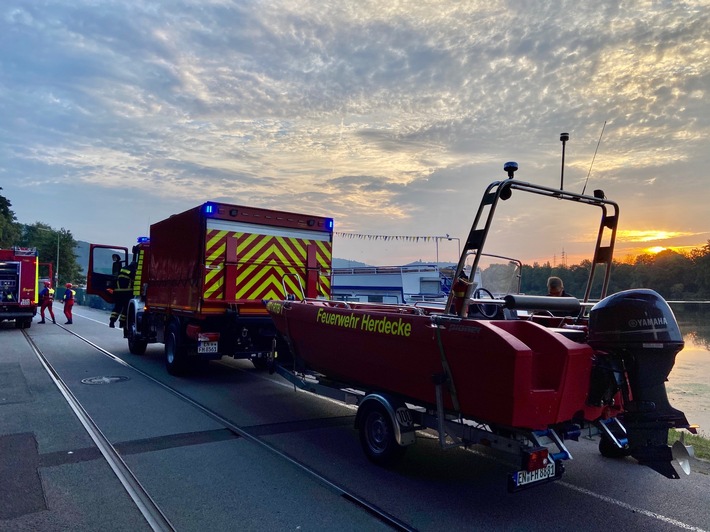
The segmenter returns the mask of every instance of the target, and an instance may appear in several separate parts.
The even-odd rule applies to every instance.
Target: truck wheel
[[[177,323],[170,323],[165,339],[165,358],[167,371],[172,375],[178,376],[185,375],[188,369],[188,362],[186,350],[186,346],[182,342],[179,327]]]
[[[400,445],[396,442],[394,428],[391,419],[384,407],[378,403],[365,406],[366,410],[363,414],[360,426],[360,441],[366,456],[369,460],[378,465],[385,466],[393,465],[401,458],[407,448]]]
[[[129,352],[135,355],[144,355],[146,351],[147,345],[147,341],[143,340],[131,339],[129,336],[128,340],[128,344]]]
[[[135,310],[131,308],[128,315],[126,330],[128,341],[129,353],[137,355],[144,355],[147,347],[148,341],[139,338],[140,334],[137,329]]]

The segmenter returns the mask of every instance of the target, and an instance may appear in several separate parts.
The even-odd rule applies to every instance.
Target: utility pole
[[[55,272],[56,278],[56,282],[55,280],[54,287],[56,288],[59,282],[59,264],[60,242],[60,233],[58,230],[57,235],[57,246],[56,267]]]

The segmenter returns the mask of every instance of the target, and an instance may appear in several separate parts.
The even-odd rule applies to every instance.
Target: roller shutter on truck
[[[257,303],[253,312],[263,313],[262,299],[282,299],[293,293],[297,298],[321,296],[330,297],[330,272],[332,256],[332,245],[329,234],[306,230],[277,228],[252,224],[243,224],[218,220],[208,220],[205,247],[204,302],[233,301],[242,304],[252,302]]]

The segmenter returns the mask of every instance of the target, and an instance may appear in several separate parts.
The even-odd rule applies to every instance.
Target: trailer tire
[[[166,368],[169,374],[177,376],[182,376],[187,374],[189,366],[186,347],[182,341],[180,329],[177,322],[173,322],[168,327],[165,337],[165,358]]]
[[[263,358],[252,358],[251,361],[255,369],[259,370],[264,371],[269,369],[269,362],[267,359]]]
[[[376,401],[369,405],[362,405],[366,409],[361,415],[360,429],[359,434],[362,447],[365,454],[369,460],[378,465],[387,467],[395,464],[404,454],[406,447],[401,446],[397,443],[392,419],[384,407]]]
[[[601,436],[599,443],[599,451],[602,456],[606,458],[611,458],[616,459],[625,457],[630,455],[631,451],[628,445],[620,448],[607,437]]]

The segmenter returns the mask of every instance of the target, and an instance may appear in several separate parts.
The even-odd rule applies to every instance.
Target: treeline
[[[623,290],[638,288],[648,288],[656,291],[668,300],[710,300],[710,239],[704,246],[693,249],[690,253],[682,254],[668,249],[657,254],[646,254],[640,255],[630,262],[613,261],[610,274],[609,294]],[[582,263],[570,266],[553,266],[549,263],[543,264],[523,265],[521,292],[533,295],[541,295],[546,293],[546,283],[549,276],[557,276],[562,278],[567,292],[579,298],[583,298],[591,267],[591,262],[585,259]],[[600,286],[603,271],[595,275]],[[599,293],[599,289],[593,289],[591,297]]]

